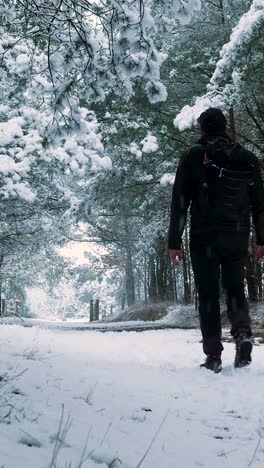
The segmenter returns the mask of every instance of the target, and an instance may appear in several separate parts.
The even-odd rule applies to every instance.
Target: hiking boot
[[[247,332],[242,332],[237,335],[235,339],[236,345],[236,353],[235,357],[234,366],[236,368],[241,368],[250,365],[252,360],[251,355],[253,344],[252,340],[249,336]]]
[[[204,363],[200,365],[200,368],[205,368],[214,372],[215,373],[217,373],[221,372],[222,368],[222,365],[221,356],[207,355],[207,357]]]

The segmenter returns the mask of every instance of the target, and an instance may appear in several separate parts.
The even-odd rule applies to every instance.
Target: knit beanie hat
[[[203,129],[205,133],[211,135],[224,133],[226,129],[226,119],[223,113],[220,109],[216,108],[208,108],[207,110],[202,113],[198,119],[198,122],[201,128]]]

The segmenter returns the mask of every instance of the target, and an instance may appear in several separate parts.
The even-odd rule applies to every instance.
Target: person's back
[[[172,263],[177,264],[177,257],[181,260],[181,240],[188,208],[191,204],[190,248],[193,269],[199,296],[199,307],[204,351],[207,356],[206,367],[213,368],[217,362],[216,368],[220,368],[222,347],[221,340],[221,326],[219,300],[219,286],[218,282],[221,265],[223,284],[226,290],[228,314],[232,327],[231,332],[237,344],[236,366],[249,363],[252,345],[250,339],[251,333],[248,306],[244,292],[244,269],[247,257],[251,211],[254,219],[259,257],[264,256],[264,193],[259,164],[255,155],[230,139],[226,132],[226,120],[220,109],[209,109],[200,116],[199,122],[202,132],[202,138],[182,155],[178,168],[172,194],[171,215],[168,242]],[[242,341],[248,354],[243,353]]]

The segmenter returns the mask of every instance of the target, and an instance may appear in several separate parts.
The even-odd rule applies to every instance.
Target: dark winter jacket
[[[250,232],[250,215],[252,215],[256,233],[256,241],[258,245],[264,245],[264,191],[259,162],[257,157],[238,143],[232,142],[227,135],[217,136],[208,136],[203,137],[182,155],[177,170],[176,177],[173,188],[171,207],[171,215],[168,239],[168,249],[181,249],[182,236],[186,221],[187,212],[190,205],[191,221],[190,234],[196,235],[222,231],[239,232]],[[249,167],[249,164],[252,169],[252,185],[249,192],[250,202],[249,209],[241,210],[236,220],[225,223],[222,219],[217,218],[213,212],[204,213],[200,203],[201,195],[201,185],[204,179],[204,174],[205,168],[203,163],[205,151],[214,143],[220,145],[223,150],[222,152],[221,161],[216,161],[218,166],[240,171]],[[213,160],[213,153],[209,158]]]

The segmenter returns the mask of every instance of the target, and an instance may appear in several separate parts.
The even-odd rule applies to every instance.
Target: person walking
[[[243,367],[251,363],[251,354],[253,345],[248,302],[244,290],[244,272],[248,254],[251,214],[254,222],[256,237],[256,257],[258,261],[264,261],[264,191],[258,158],[252,153],[228,136],[226,128],[226,118],[220,109],[210,108],[201,114],[198,120],[202,137],[181,156],[178,166],[172,194],[170,223],[168,235],[168,247],[171,261],[174,266],[181,262],[183,255],[181,248],[182,237],[189,207],[191,216],[190,225],[190,252],[193,271],[198,294],[200,323],[203,342],[203,350],[206,356],[205,362],[201,366],[216,372],[221,372],[222,364],[221,355],[223,348],[221,337],[221,321],[219,297],[219,279],[221,270],[223,287],[225,291],[228,317],[231,324],[231,332],[236,344],[234,367]]]

